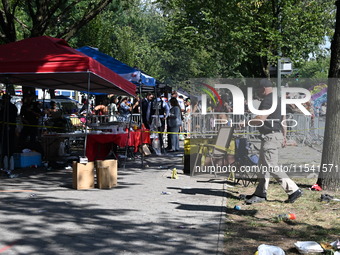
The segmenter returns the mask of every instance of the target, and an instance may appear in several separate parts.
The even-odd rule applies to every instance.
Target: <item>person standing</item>
[[[111,96],[110,99],[110,104],[109,102],[107,109],[108,107],[109,118],[109,122],[112,122],[117,120],[117,117],[116,116],[118,112],[117,101],[117,97],[115,96]]]
[[[142,121],[146,129],[150,129],[151,121],[152,121],[151,116],[152,115],[153,103],[152,103],[154,96],[153,94],[149,92],[146,97],[142,102]]]
[[[17,108],[10,100],[11,100],[11,96],[7,94],[6,94],[2,96],[3,101],[1,106],[0,109],[0,123],[1,121],[0,127],[1,139],[0,137],[1,144],[1,148],[2,156],[7,156],[7,160],[12,156],[16,148],[16,134],[15,132],[16,128]],[[5,165],[9,166],[10,165],[8,161],[3,165]],[[3,162],[2,159],[1,162]]]
[[[170,112],[170,109],[168,104],[164,95],[162,95],[158,97],[153,102],[152,121],[152,125],[154,129],[158,132],[158,138],[160,142],[161,153],[165,153],[164,147],[163,134],[165,130],[165,126],[166,120]]]
[[[168,121],[167,123],[169,135],[170,136],[171,146],[169,152],[179,151],[179,136],[178,134],[180,130],[180,126],[182,125],[181,112],[181,111],[180,107],[176,98],[172,97],[170,100],[170,107],[171,105],[170,113],[167,119]]]
[[[190,138],[191,132],[191,118],[192,110],[190,97],[185,100],[185,108],[184,119],[183,117],[184,121],[185,132],[187,132],[186,138]]]
[[[20,112],[20,116],[23,124],[23,128],[21,132],[20,137],[19,143],[25,143],[28,137],[30,143],[35,143],[37,139],[38,133],[39,118],[43,115],[42,114],[41,110],[37,107],[36,106],[34,100],[33,102],[33,97],[27,97],[29,98],[25,98],[23,105]],[[52,105],[52,100],[51,103]]]
[[[168,102],[169,110],[170,110],[172,106],[171,106],[170,102],[171,98],[175,98],[177,100],[178,95],[177,91],[172,91],[170,100]],[[169,135],[167,135],[167,145],[166,149],[167,151],[171,150],[171,136]],[[169,132],[169,127],[167,124],[167,132]],[[170,112],[169,113],[170,115]]]
[[[281,120],[285,118],[281,114],[281,105],[279,101],[275,111],[268,115],[260,115],[256,116],[248,122],[255,126],[259,126],[258,129],[261,135],[261,145],[259,161],[259,174],[258,178],[259,182],[257,187],[253,195],[247,197],[246,204],[250,204],[262,202],[267,199],[267,192],[271,174],[280,184],[284,191],[288,194],[288,199],[284,202],[289,203],[294,203],[298,198],[302,196],[302,192],[293,180],[290,179],[286,173],[281,170],[269,171],[275,167],[278,167],[279,148],[286,145],[286,128],[281,124]],[[273,90],[271,81],[267,79],[262,79],[260,85],[258,93],[263,99],[259,107],[259,110],[267,110],[271,109],[273,102]]]
[[[139,114],[140,112],[140,96],[138,95],[133,99],[132,106],[132,114]]]
[[[128,121],[129,120],[132,108],[131,103],[128,102],[128,98],[127,97],[123,97],[119,105],[119,112],[120,116],[124,121]]]

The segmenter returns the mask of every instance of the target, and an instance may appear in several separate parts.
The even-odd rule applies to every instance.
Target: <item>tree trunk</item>
[[[340,107],[340,0],[336,0],[337,10],[335,32],[331,47],[331,57],[327,97],[327,108],[325,130],[322,158],[319,176],[317,183],[324,189],[335,190],[339,190],[340,184]]]

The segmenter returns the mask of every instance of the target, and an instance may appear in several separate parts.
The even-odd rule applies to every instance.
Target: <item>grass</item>
[[[275,183],[270,184],[268,192],[268,201],[259,204],[247,205],[237,197],[241,194],[252,194],[256,186],[252,185],[245,187],[238,185],[234,186],[227,189],[227,204],[225,242],[225,254],[238,254],[245,255],[254,254],[260,244],[265,244],[279,246],[288,254],[300,254],[294,247],[295,241],[313,241],[330,243],[340,238],[340,202],[335,201],[325,202],[320,201],[321,194],[328,194],[340,199],[340,195],[333,192],[325,191],[312,191],[308,189],[317,181],[314,179],[303,179],[299,178],[295,180],[304,193],[302,197],[292,204],[287,204],[282,202],[288,198],[279,184]],[[280,221],[276,220],[277,215],[285,213],[296,213],[296,220],[286,221]],[[234,210],[235,205],[241,206],[241,210]]]

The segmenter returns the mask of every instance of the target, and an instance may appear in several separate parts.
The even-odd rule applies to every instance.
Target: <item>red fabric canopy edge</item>
[[[41,37],[28,38],[17,42],[9,43],[4,45],[0,45],[0,74],[13,74],[17,75],[31,73],[41,74],[42,73],[53,73],[56,77],[59,73],[72,72],[91,72],[105,80],[110,82],[117,87],[131,95],[135,95],[136,91],[136,85],[126,80],[108,68],[104,66],[94,59],[70,47],[65,40],[42,35]]]

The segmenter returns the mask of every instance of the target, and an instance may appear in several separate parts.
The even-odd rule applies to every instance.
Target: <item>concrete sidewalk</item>
[[[226,198],[224,181],[193,178],[179,173],[179,179],[171,179],[171,168],[183,169],[182,154],[169,154],[163,157],[153,157],[147,158],[145,164],[149,166],[140,170],[140,161],[128,162],[125,169],[119,168],[118,187],[108,190],[101,190],[97,189],[82,191],[72,190],[72,169],[37,173],[12,179],[0,179],[1,190],[6,192],[1,192],[0,247],[0,253],[5,254],[154,254],[223,254],[223,239],[225,228],[224,223]],[[166,191],[171,194],[161,194]]]

